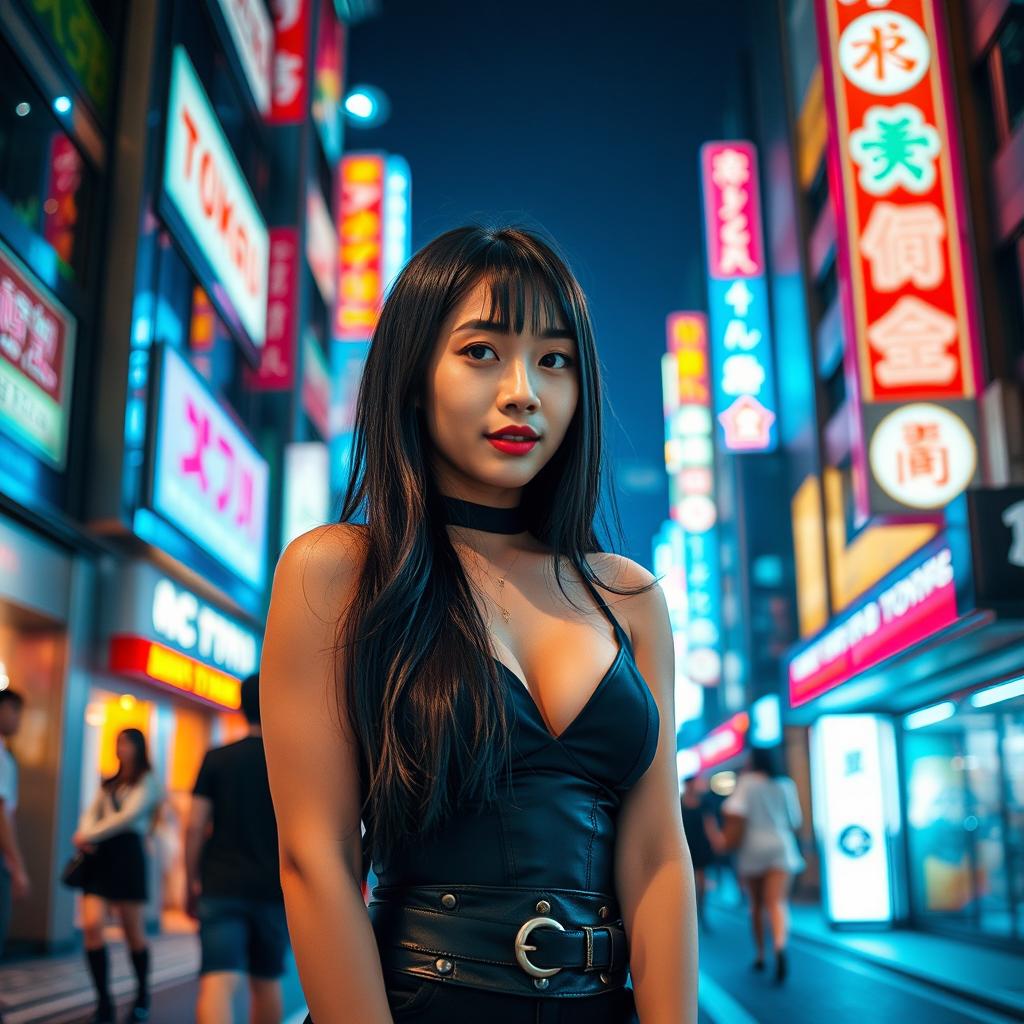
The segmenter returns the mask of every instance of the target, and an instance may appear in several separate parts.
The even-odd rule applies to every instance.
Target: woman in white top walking
[[[141,730],[130,728],[118,733],[116,750],[120,765],[116,774],[103,782],[96,796],[81,818],[72,842],[82,851],[90,855],[82,902],[82,916],[86,957],[97,992],[97,1008],[91,1024],[112,1024],[114,1009],[108,986],[108,958],[103,932],[107,903],[116,911],[124,930],[138,984],[136,999],[128,1018],[129,1022],[149,1020],[149,954],[142,917],[148,893],[144,838],[151,829],[162,798],[162,790],[149,762],[145,738]]]
[[[756,949],[755,970],[764,970],[764,913],[768,911],[775,955],[775,977],[778,982],[784,981],[787,973],[786,948],[789,921],[788,898],[792,876],[805,866],[794,834],[802,825],[802,815],[795,783],[778,770],[773,750],[755,747],[751,752],[748,769],[740,776],[735,790],[721,807],[726,819],[726,834],[730,832],[729,818],[740,820],[735,823],[742,830],[736,853],[736,871],[748,891],[753,933]]]

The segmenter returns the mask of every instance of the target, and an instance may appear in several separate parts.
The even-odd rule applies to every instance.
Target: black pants
[[[479,1021],[488,1024],[637,1024],[631,989],[622,989],[596,996],[569,998],[537,998],[498,994],[437,981],[424,981],[394,972],[386,978],[389,1003],[395,1024],[474,1024]],[[312,1018],[307,1018],[307,1024],[312,1024]]]

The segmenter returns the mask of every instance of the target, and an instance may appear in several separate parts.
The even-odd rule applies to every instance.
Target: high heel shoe
[[[776,950],[775,959],[775,979],[776,983],[781,984],[786,980],[788,970],[788,966],[785,949]]]

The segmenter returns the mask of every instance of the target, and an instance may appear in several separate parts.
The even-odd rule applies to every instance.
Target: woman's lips
[[[488,442],[496,449],[506,454],[520,456],[528,454],[536,445],[540,439],[520,440],[511,440],[500,437],[487,437]]]

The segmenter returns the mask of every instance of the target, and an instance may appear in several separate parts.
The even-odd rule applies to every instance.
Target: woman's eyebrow
[[[509,335],[513,332],[506,326],[494,321],[479,319],[467,321],[454,329],[452,334],[468,331],[481,331],[504,335]],[[558,327],[553,327],[542,330],[538,336],[543,339],[558,339],[575,340],[575,335],[569,329]]]

